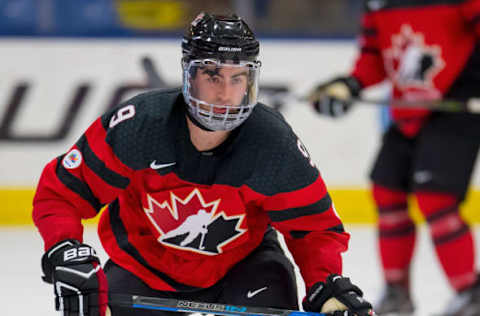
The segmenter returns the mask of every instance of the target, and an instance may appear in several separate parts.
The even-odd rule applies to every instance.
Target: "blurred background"
[[[351,250],[345,255],[345,272],[359,282],[371,300],[378,298],[382,287],[375,242],[375,213],[369,190],[368,174],[379,144],[382,130],[389,120],[381,106],[358,105],[346,117],[336,120],[317,116],[310,107],[299,99],[320,81],[350,71],[356,54],[356,38],[362,10],[362,1],[358,0],[164,0],[0,0],[0,202],[0,280],[4,281],[0,291],[0,302],[7,302],[1,315],[54,315],[52,288],[40,281],[40,258],[43,253],[43,244],[31,220],[32,200],[39,177],[45,164],[67,150],[98,115],[126,98],[156,86],[167,87],[181,85],[181,36],[191,20],[201,11],[219,14],[235,12],[246,20],[261,40],[261,100],[280,110],[306,145],[328,186],[337,209],[352,234]],[[422,299],[418,315],[426,315],[435,310],[430,304],[450,296],[451,292],[438,267],[426,233],[422,231],[422,241],[417,259],[425,264],[415,266],[414,275],[424,278],[416,290]],[[477,167],[468,201],[463,207],[463,214],[472,225],[480,222],[480,175]],[[86,222],[86,239],[103,254],[95,232],[95,219]],[[382,85],[368,92],[367,96],[386,98],[390,86]],[[155,66],[158,76],[152,84],[151,68],[145,65]],[[419,223],[424,221],[415,208],[411,213]],[[21,298],[26,296],[32,301],[26,305]]]
[[[2,18],[0,34],[8,36],[127,36],[176,36],[181,34],[189,22],[201,11],[215,12],[219,14],[231,13],[235,12],[244,18],[253,29],[261,36],[286,37],[290,36],[301,37],[352,37],[357,29],[357,24],[351,21],[358,21],[362,0],[300,0],[293,5],[289,0],[209,0],[199,1],[177,0],[17,0],[0,0],[0,14]]]

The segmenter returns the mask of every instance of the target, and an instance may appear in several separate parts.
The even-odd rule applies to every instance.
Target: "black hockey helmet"
[[[186,62],[193,59],[201,59],[212,58],[220,60],[230,60],[237,61],[241,60],[248,61],[255,61],[259,53],[259,43],[253,33],[245,22],[235,14],[228,16],[219,16],[201,12],[194,20],[183,37],[182,46],[182,51],[183,57]]]
[[[259,43],[246,23],[236,15],[226,16],[218,16],[205,13],[201,13],[194,19],[183,38],[182,45],[183,93],[184,99],[187,106],[187,114],[193,122],[203,129],[211,131],[226,130],[231,130],[242,124],[249,116],[257,103],[259,75],[261,64],[257,59],[259,52]],[[215,80],[208,80],[203,83],[203,90],[194,86],[203,80],[196,75],[199,70],[204,70],[208,68],[213,68],[214,72],[238,72],[239,77],[227,80],[221,76]],[[225,93],[224,85],[229,85],[228,93],[231,99],[227,100],[213,99]],[[246,74],[246,82],[241,80],[243,74]],[[200,92],[210,91],[207,96]]]

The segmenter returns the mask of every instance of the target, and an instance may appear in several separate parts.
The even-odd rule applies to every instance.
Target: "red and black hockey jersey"
[[[141,94],[107,113],[94,122],[67,153],[51,161],[43,171],[34,200],[33,218],[48,248],[60,240],[68,238],[82,239],[81,219],[95,217],[103,205],[110,204],[102,214],[99,225],[99,236],[106,251],[113,261],[138,276],[154,289],[172,291],[185,291],[212,286],[236,263],[244,258],[259,245],[269,224],[282,232],[308,286],[325,278],[329,273],[341,273],[341,253],[347,249],[348,239],[320,175],[304,146],[278,112],[259,103],[245,123],[234,131],[223,144],[211,151],[199,152],[191,143],[185,117],[185,104],[179,89]]]
[[[480,96],[478,85],[480,78],[480,0],[366,0],[366,12],[363,18],[360,40],[361,51],[352,74],[365,86],[370,86],[388,78],[393,86],[393,98],[404,99],[414,101],[446,98],[464,100],[474,96]],[[404,133],[410,136],[415,135],[429,115],[428,110],[394,109],[392,115]]]

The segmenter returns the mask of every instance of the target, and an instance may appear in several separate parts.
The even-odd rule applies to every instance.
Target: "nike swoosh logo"
[[[247,298],[251,298],[261,292],[267,289],[268,289],[268,287],[264,287],[257,290],[253,291],[248,291],[247,294]]]
[[[176,162],[169,163],[163,164],[156,164],[156,160],[154,160],[150,165],[151,168],[157,170],[155,169],[160,169],[172,166],[176,164]]]
[[[431,172],[426,170],[422,170],[414,173],[414,177],[413,175],[415,182],[416,182],[420,184],[425,183],[432,180],[432,176],[433,177]]]

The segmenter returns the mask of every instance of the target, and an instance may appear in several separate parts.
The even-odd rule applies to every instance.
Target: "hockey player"
[[[278,112],[257,102],[259,68],[259,43],[245,22],[236,16],[218,16],[201,13],[192,23],[182,42],[183,90],[154,91],[139,95],[113,109],[96,120],[67,152],[49,163],[43,171],[34,200],[33,218],[44,240],[46,252],[42,259],[44,280],[54,284],[56,310],[64,310],[64,315],[105,315],[108,294],[121,293],[243,305],[298,309],[296,283],[292,266],[280,247],[272,226],[282,232],[306,283],[308,293],[303,308],[312,311],[342,311],[342,315],[373,315],[371,305],[363,299],[361,290],[340,274],[342,268],[341,253],[346,251],[349,237],[336,213],[322,178],[304,146]],[[102,270],[94,250],[82,242],[82,218],[94,217],[105,204],[109,206],[101,215],[98,231],[102,244],[110,258]],[[112,316],[151,315],[149,311],[111,306]]]
[[[373,195],[378,211],[379,248],[386,286],[386,294],[375,309],[378,314],[396,313],[409,314],[415,310],[410,295],[409,271],[415,242],[415,226],[408,214],[407,198],[410,193],[415,196],[420,209],[427,221],[438,258],[451,286],[458,293],[445,315],[480,315],[480,284],[474,266],[474,247],[471,230],[459,214],[460,203],[464,200],[480,142],[480,115],[434,112],[423,109],[391,108],[393,123],[383,135],[383,143],[371,173]],[[360,52],[350,76],[340,77],[322,84],[312,91],[310,99],[314,107],[319,113],[337,117],[346,113],[351,107],[353,98],[358,97],[361,91],[384,80],[389,80],[393,87],[393,99],[423,102],[442,98],[462,100],[480,96],[480,0],[429,1],[425,0],[400,1],[390,0],[365,0],[366,7],[359,44]]]

